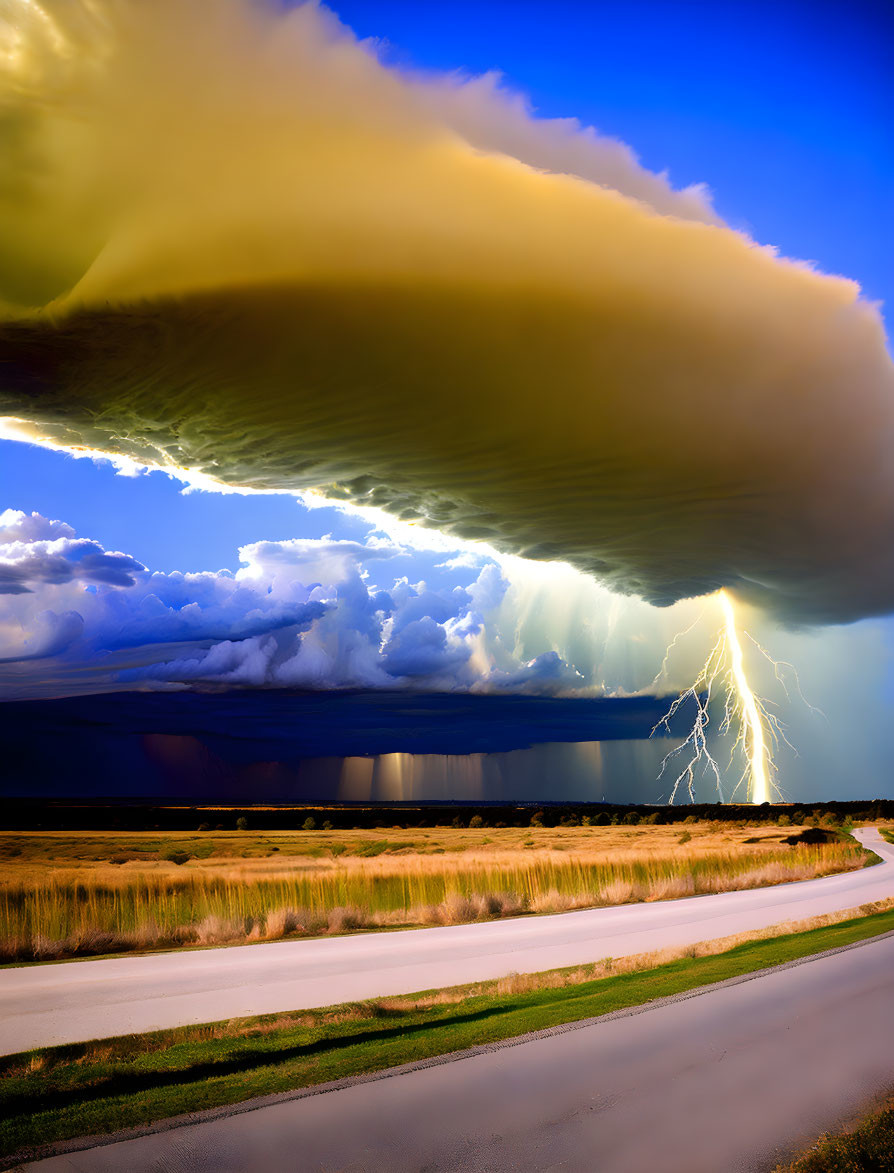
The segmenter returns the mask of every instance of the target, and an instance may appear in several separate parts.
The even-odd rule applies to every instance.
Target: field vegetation
[[[777,1166],[773,1173],[890,1173],[894,1168],[894,1093],[882,1104],[850,1128],[835,1135],[824,1134],[810,1149],[790,1164]]]
[[[537,974],[519,975],[463,987],[312,1010],[242,1019],[33,1051],[0,1059],[0,1168],[20,1163],[53,1141],[104,1132],[370,1072],[601,1015],[870,938],[894,929],[891,901],[854,911],[862,915],[840,914],[680,949],[620,959],[605,958],[591,965]],[[811,1165],[802,1171],[886,1168],[890,1165]]]
[[[803,842],[801,827],[693,822],[683,825],[481,827],[334,830],[313,825],[299,831],[203,830],[195,832],[15,832],[0,836],[0,962],[38,961],[138,950],[247,942],[366,929],[460,923],[504,916],[665,899],[801,880],[860,867],[872,858],[851,839],[828,832],[829,842]]]

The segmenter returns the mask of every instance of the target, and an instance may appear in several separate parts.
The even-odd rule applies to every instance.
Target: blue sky
[[[423,4],[405,0],[344,0],[333,7],[358,35],[383,39],[385,59],[408,67],[476,73],[499,69],[509,86],[526,94],[541,116],[572,116],[628,143],[650,170],[668,171],[675,187],[706,182],[722,217],[787,255],[814,261],[821,269],[857,279],[871,298],[891,303],[894,242],[888,223],[894,203],[894,146],[891,139],[894,7],[882,2],[703,3],[641,0],[607,3],[460,0]],[[237,546],[254,540],[335,535],[356,538],[364,527],[335,510],[307,511],[287,497],[248,498],[198,493],[181,496],[178,483],[158,474],[131,479],[116,476],[112,468],[0,440],[0,504],[65,519],[79,531],[163,571],[235,568]]]
[[[341,537],[357,538],[368,531],[368,524],[335,508],[307,509],[291,496],[224,494],[195,491],[183,492],[183,483],[157,471],[137,476],[119,476],[109,462],[98,462],[12,441],[0,441],[0,503],[6,507],[66,520],[78,533],[96,538],[108,549],[125,550],[150,568],[166,572],[238,568],[238,547],[253,541],[321,537],[336,530]]]

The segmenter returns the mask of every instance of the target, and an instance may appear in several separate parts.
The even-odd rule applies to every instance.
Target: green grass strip
[[[50,1048],[0,1060],[0,1155],[25,1154],[55,1141],[104,1133],[173,1116],[379,1070],[620,1010],[894,931],[894,909],[806,932],[743,944],[715,956],[677,960],[652,969],[518,994],[471,994],[454,1003],[398,1010],[376,1002],[188,1027],[92,1043]]]

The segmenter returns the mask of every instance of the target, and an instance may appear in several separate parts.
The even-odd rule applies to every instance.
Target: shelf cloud
[[[390,68],[323,8],[201,0],[134,4],[23,3],[7,29],[0,109],[0,409],[51,440],[199,471],[238,487],[321,491],[532,558],[568,561],[616,591],[661,604],[726,588],[789,623],[845,622],[894,606],[894,378],[881,317],[853,282],[783,259],[720,223],[702,189],[679,191],[642,168],[625,146],[574,123],[539,120],[493,78],[421,77]],[[442,621],[421,615],[376,668],[400,674],[443,663]],[[132,567],[102,563],[95,572],[130,574]]]

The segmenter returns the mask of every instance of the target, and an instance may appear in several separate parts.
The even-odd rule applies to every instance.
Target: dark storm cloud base
[[[339,759],[397,753],[420,755],[463,755],[504,753],[544,744],[645,740],[668,706],[665,698],[581,699],[384,692],[304,693],[276,690],[226,692],[116,693],[46,700],[8,702],[0,707],[0,731],[6,759],[0,790],[4,795],[108,796],[165,795],[245,802],[280,799],[297,780],[300,765],[314,759]],[[294,793],[293,798],[335,798],[338,792],[317,773],[311,794]]]

